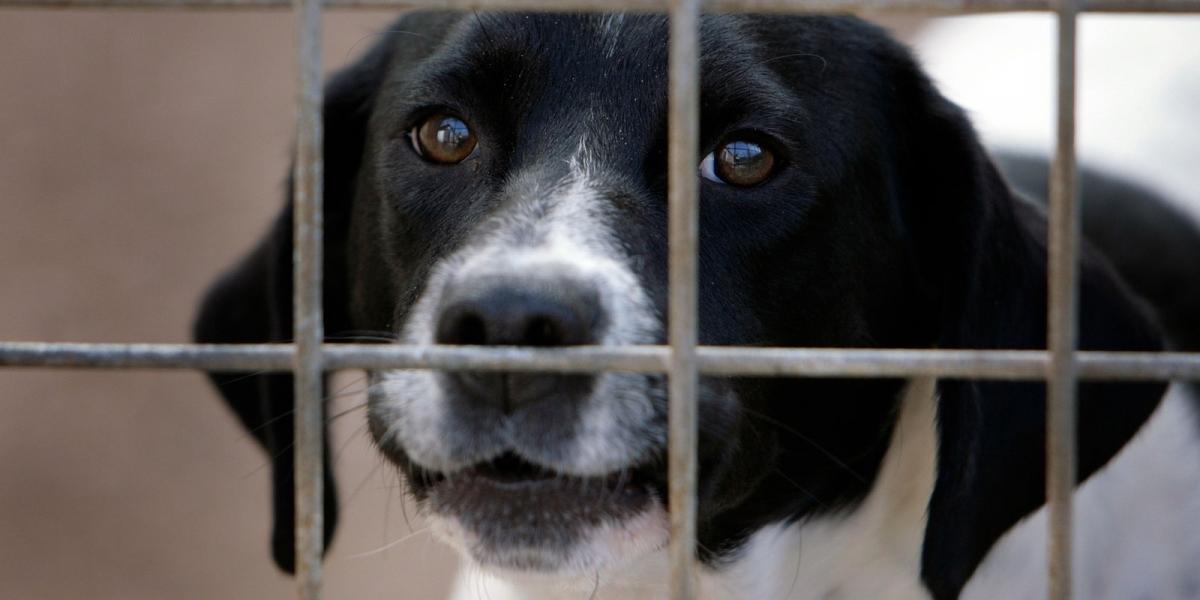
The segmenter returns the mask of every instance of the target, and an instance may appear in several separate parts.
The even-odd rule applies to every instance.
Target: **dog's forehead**
[[[491,13],[465,16],[458,22],[436,53],[423,66],[423,75],[453,88],[457,84],[474,92],[488,90],[487,102],[508,104],[517,115],[536,119],[540,110],[563,116],[611,112],[632,116],[654,109],[647,104],[665,96],[666,50],[666,20],[652,15],[521,14]]]
[[[466,13],[413,24],[412,30],[426,37],[423,44],[407,34],[396,39],[397,52],[408,57],[394,62],[381,108],[393,131],[412,124],[397,122],[432,107],[442,106],[463,114],[498,140],[504,140],[518,163],[524,153],[543,157],[573,152],[585,138],[595,158],[626,163],[622,168],[637,169],[642,162],[665,152],[667,111],[669,21],[663,15],[508,13]],[[794,128],[808,112],[794,80],[811,77],[809,73],[779,73],[796,61],[828,80],[825,59],[813,53],[814,45],[829,45],[829,35],[812,35],[823,30],[819,19],[793,18],[769,27],[748,15],[704,15],[701,24],[701,76],[702,129],[717,137],[732,128],[760,129],[772,120]],[[414,56],[411,46],[421,44],[426,49]]]
[[[666,115],[668,20],[662,15],[628,14],[590,14],[502,13],[472,13],[434,21],[436,31],[404,32],[422,34],[427,51],[416,60],[403,60],[392,77],[396,89],[407,90],[409,96],[419,96],[430,90],[461,95],[477,95],[486,90],[488,102],[513,104],[524,114],[539,100],[560,110],[577,110],[583,105],[591,112],[614,112],[631,119],[651,111]],[[706,15],[701,24],[703,87],[706,95],[728,95],[730,79],[754,83],[770,70],[763,67],[764,59],[787,51],[787,40],[779,36],[761,36],[749,19],[738,15]],[[396,40],[401,54],[415,41],[402,36]],[[752,94],[762,86],[747,85],[735,90]]]

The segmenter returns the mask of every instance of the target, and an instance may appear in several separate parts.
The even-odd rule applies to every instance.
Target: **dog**
[[[325,323],[331,338],[384,343],[547,347],[665,343],[667,284],[667,20],[664,16],[437,13],[405,14],[362,59],[332,77],[325,100]],[[701,20],[699,338],[704,345],[1017,349],[1046,347],[1046,221],[1043,209],[1006,180],[958,108],[940,95],[907,50],[874,25],[842,16],[705,15]],[[771,598],[1008,598],[1044,594],[1045,396],[1043,383],[922,378],[899,379],[702,377],[699,386],[698,556],[704,597]],[[665,593],[667,396],[664,376],[618,372],[584,375],[397,370],[371,373],[368,425],[380,452],[399,468],[434,530],[468,559],[455,597],[568,598],[660,597]],[[1078,511],[1080,587],[1096,598],[1151,588],[1153,597],[1197,597],[1200,585],[1192,572],[1200,519],[1200,432],[1187,391],[1161,382],[1080,383],[1078,421]],[[1116,261],[1085,241],[1080,262],[1080,348],[1154,352],[1166,343],[1159,323],[1195,323],[1191,306],[1167,306],[1128,275],[1148,268],[1168,280],[1182,272],[1159,234],[1162,201],[1136,191],[1115,193],[1115,208],[1149,206],[1144,251]],[[291,335],[292,208],[287,205],[258,246],[209,290],[196,320],[195,339],[209,343],[288,341]],[[293,570],[292,376],[215,373],[211,378],[241,421],[272,458],[275,562]],[[1161,558],[1149,579],[1093,575],[1102,554],[1122,548]],[[1147,517],[1191,544],[1185,551],[1153,552],[1135,543]],[[326,455],[325,538],[333,535],[338,511],[332,470]],[[1012,180],[1034,191],[1042,164],[1009,165]],[[1193,227],[1167,219],[1184,251],[1200,249]],[[1088,231],[1115,218],[1111,211],[1087,210]]]

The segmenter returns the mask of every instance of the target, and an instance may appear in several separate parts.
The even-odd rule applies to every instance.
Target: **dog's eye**
[[[417,154],[428,161],[445,164],[455,164],[461,162],[470,156],[476,147],[476,138],[474,133],[464,120],[452,115],[443,113],[430,116],[408,132],[410,140]]]
[[[757,143],[743,140],[734,140],[722,144],[713,152],[704,157],[700,165],[700,172],[703,177],[712,181],[740,187],[748,187],[760,184],[772,175],[776,162],[774,154],[768,149]]]

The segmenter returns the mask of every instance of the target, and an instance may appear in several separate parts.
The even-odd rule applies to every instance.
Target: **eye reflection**
[[[760,184],[771,176],[774,170],[775,164],[774,153],[757,143],[745,140],[733,140],[720,145],[716,151],[705,156],[700,166],[701,175],[712,181],[740,187],[748,187]]]
[[[409,136],[416,153],[430,162],[445,164],[457,164],[471,155],[476,146],[475,134],[467,123],[458,117],[447,114],[436,114],[427,118],[419,125],[409,131]]]

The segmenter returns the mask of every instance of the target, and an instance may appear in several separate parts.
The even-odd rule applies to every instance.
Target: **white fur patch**
[[[1113,461],[1085,483],[1075,495],[1073,560],[1075,597],[1091,600],[1127,600],[1134,599],[1179,600],[1200,598],[1200,474],[1200,425],[1186,397],[1186,387],[1174,385],[1153,417]],[[1019,523],[996,544],[963,592],[964,600],[1038,599],[1047,596],[1047,516],[1044,508]]]
[[[554,600],[576,598],[591,598],[597,590],[605,590],[598,598],[655,598],[661,595],[666,565],[663,553],[658,551],[668,542],[668,516],[658,504],[635,518],[600,525],[583,534],[583,540],[563,557],[555,557],[567,564],[566,575],[553,575],[493,571],[468,562],[461,567],[451,597],[455,600],[474,600],[479,598],[481,589],[490,600]],[[442,538],[460,540],[452,544],[462,553],[466,545],[471,543],[471,534],[452,522],[435,518],[434,527],[448,527],[451,531],[442,533]]]
[[[614,55],[619,45],[622,30],[626,17],[625,13],[616,13],[602,16],[601,27],[605,40],[605,57],[611,59]]]
[[[892,440],[871,491],[858,507],[849,513],[820,517],[789,526],[771,526],[755,534],[743,555],[733,564],[712,577],[714,597],[734,597],[764,599],[853,599],[884,598],[901,600],[929,598],[920,578],[921,553],[926,523],[926,511],[936,477],[937,438],[935,425],[936,383],[931,377],[911,380],[905,390]],[[739,591],[731,595],[721,590]]]
[[[652,343],[662,328],[648,296],[623,256],[605,218],[603,198],[597,188],[594,163],[582,142],[578,151],[568,161],[570,175],[549,189],[540,189],[516,176],[512,182],[527,196],[480,225],[472,235],[472,242],[433,267],[426,289],[413,308],[401,334],[403,343],[419,345],[434,344],[434,329],[444,290],[452,280],[470,281],[494,275],[534,281],[556,274],[591,283],[597,290],[608,325],[600,345],[631,345]],[[553,462],[543,457],[524,456],[561,473],[581,476],[602,475],[630,466],[666,442],[662,425],[654,425],[655,406],[662,403],[661,392],[647,385],[645,376],[627,373],[597,374],[591,400],[586,402],[571,450],[555,449]],[[492,457],[494,444],[475,452],[448,454],[444,437],[446,429],[445,399],[435,373],[428,371],[390,371],[382,374],[380,388],[371,410],[393,422],[380,443],[398,443],[412,460],[425,468],[449,472]],[[507,421],[497,422],[500,437],[506,435]]]

